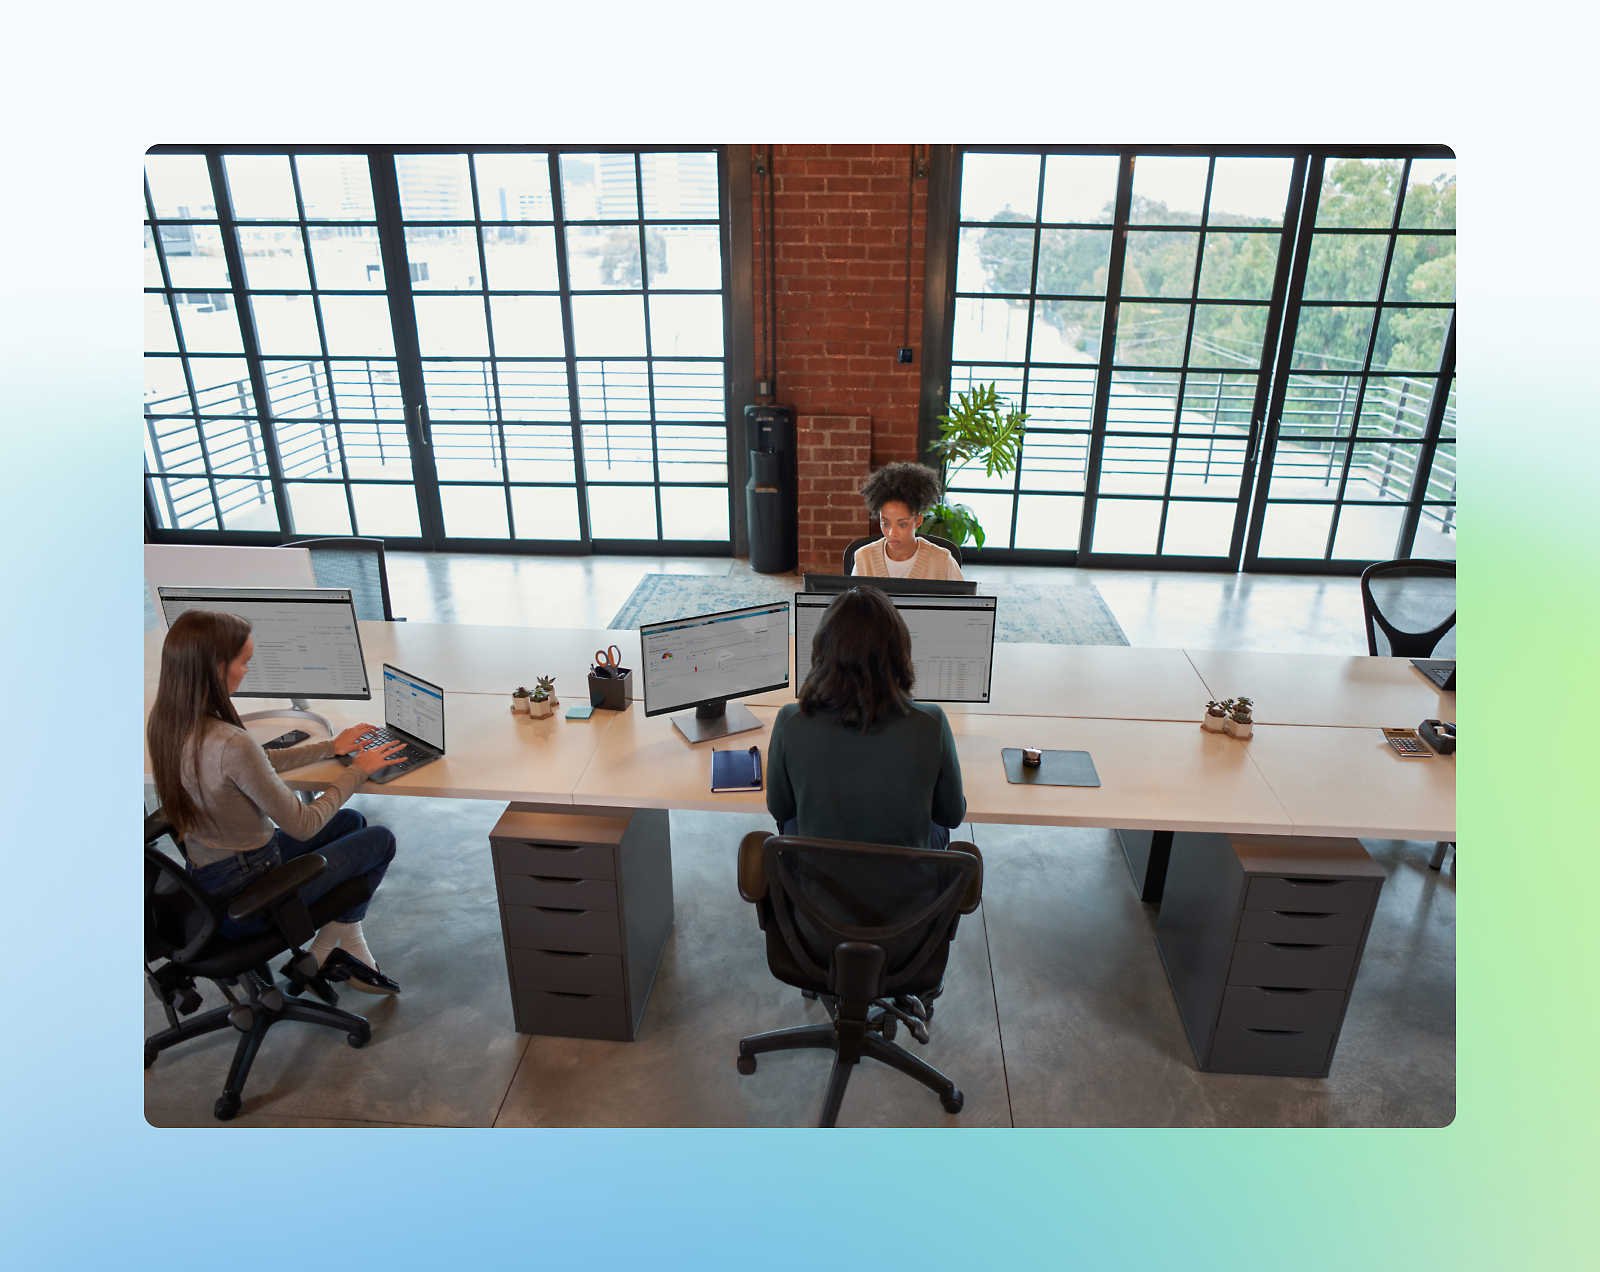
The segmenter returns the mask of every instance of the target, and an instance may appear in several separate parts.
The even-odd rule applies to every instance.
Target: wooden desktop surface
[[[1455,838],[1453,759],[1400,760],[1382,740],[1378,725],[1454,717],[1453,695],[1438,695],[1405,660],[1099,647],[996,645],[995,701],[980,707],[946,704],[962,765],[971,821],[1441,839]],[[645,717],[639,701],[623,713],[596,711],[589,721],[566,721],[566,707],[586,701],[587,668],[600,643],[621,645],[625,661],[637,658],[637,633],[460,625],[362,623],[364,649],[372,676],[385,660],[445,685],[447,757],[368,792],[604,806],[709,809],[764,806],[762,793],[714,795],[710,791],[710,750],[759,745],[766,756],[776,709],[793,698],[783,690],[745,700],[763,729],[691,747],[666,716]],[[1101,788],[1013,786],[1006,781],[999,750],[1013,745],[1089,751],[1102,781]],[[1206,698],[1243,689],[1258,701],[1256,734],[1248,742],[1206,733],[1197,724]],[[547,720],[510,713],[508,688],[554,673],[563,706]],[[382,716],[381,695],[369,702],[319,701],[313,704],[337,728]],[[319,790],[338,773],[331,761],[284,775],[290,786]],[[147,637],[147,707],[154,694],[161,632]],[[273,704],[242,700],[246,712]]]

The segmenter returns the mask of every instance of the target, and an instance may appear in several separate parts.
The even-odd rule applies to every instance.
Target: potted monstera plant
[[[941,435],[930,444],[930,451],[938,458],[942,487],[969,465],[982,464],[987,477],[1004,476],[1017,469],[1027,413],[1009,408],[999,394],[996,381],[958,393],[956,406],[939,417]],[[982,549],[987,537],[971,506],[951,501],[947,494],[940,504],[929,511],[921,529],[925,533],[943,537],[960,546],[970,541]]]

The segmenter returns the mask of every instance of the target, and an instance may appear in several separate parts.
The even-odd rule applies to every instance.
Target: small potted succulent
[[[530,696],[528,710],[532,718],[544,718],[550,716],[559,704],[554,692],[553,677],[538,677],[536,685]]]
[[[1208,703],[1202,719],[1202,728],[1208,732],[1221,733],[1225,731],[1229,712],[1232,705],[1232,700],[1221,702],[1213,700]]]
[[[1225,726],[1229,735],[1242,740],[1252,736],[1253,726],[1251,711],[1253,704],[1252,700],[1246,697],[1241,697],[1232,702],[1232,708]]]
[[[530,693],[524,686],[520,686],[511,694],[511,710],[515,713],[527,714],[529,711]]]

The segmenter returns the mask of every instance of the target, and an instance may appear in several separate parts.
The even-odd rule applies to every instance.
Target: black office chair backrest
[[[762,850],[771,910],[788,951],[805,977],[830,990],[834,987],[834,951],[846,943],[866,943],[883,948],[886,957],[875,997],[921,986],[929,979],[941,981],[945,953],[958,925],[962,903],[979,869],[978,860],[967,853],[851,843],[794,836],[775,836],[767,839]]]
[[[145,852],[145,944],[147,961],[163,957],[179,964],[192,960],[210,943],[220,927],[223,916],[220,907],[194,880],[182,866],[157,848],[150,838],[147,829]]]
[[[882,535],[870,535],[855,540],[845,548],[843,555],[843,567],[841,572],[847,575],[853,572],[855,554],[861,548],[879,540]],[[932,535],[918,535],[949,552],[958,566],[962,565],[962,555],[959,547],[947,539]]]
[[[1370,655],[1415,658],[1428,658],[1455,623],[1455,561],[1415,558],[1376,563],[1362,572],[1360,585]]]
[[[280,546],[309,549],[317,586],[351,589],[358,619],[394,621],[387,581],[383,539],[373,537],[345,536],[297,540]]]

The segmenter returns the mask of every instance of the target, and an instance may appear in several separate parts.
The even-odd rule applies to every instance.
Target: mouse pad
[[[1023,750],[1019,748],[1003,748],[1002,755],[1008,782],[1014,784],[1097,787],[1101,785],[1089,751],[1043,750],[1039,768],[1027,768],[1022,765]]]

